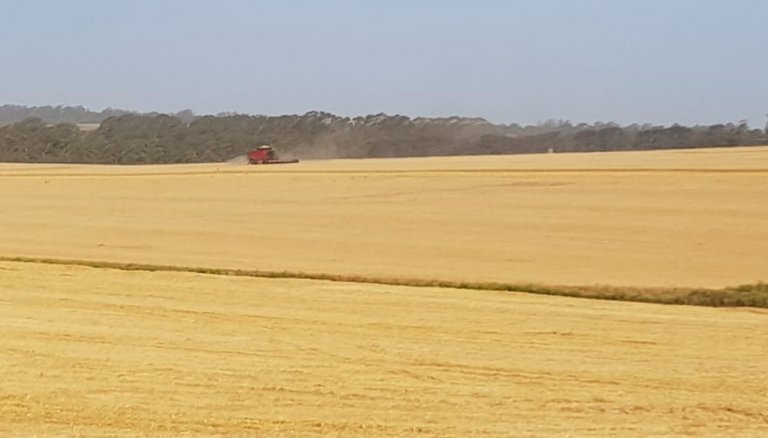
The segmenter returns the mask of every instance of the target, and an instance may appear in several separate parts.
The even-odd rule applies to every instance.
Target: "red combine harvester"
[[[280,160],[272,147],[268,145],[258,146],[257,150],[250,151],[247,155],[249,164],[281,164],[298,163],[299,159],[289,160]]]

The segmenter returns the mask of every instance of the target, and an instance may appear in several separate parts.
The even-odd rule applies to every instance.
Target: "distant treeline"
[[[382,114],[348,118],[322,112],[311,112],[303,115],[257,116],[230,114],[198,117],[186,110],[176,115],[121,113],[102,118],[98,129],[85,132],[72,123],[57,123],[55,118],[34,117],[0,127],[0,162],[115,163],[119,164],[220,162],[234,158],[261,144],[273,144],[284,158],[354,158],[574,152],[714,147],[768,144],[768,132],[749,128],[745,123],[687,127],[676,125],[669,127],[642,125],[619,126],[612,123],[581,124],[574,125],[566,121],[552,121],[530,126],[492,124],[482,119],[464,118],[412,118]],[[74,117],[75,122],[86,123],[93,119]]]
[[[100,123],[110,117],[131,114],[138,115],[141,113],[119,109],[107,108],[99,112],[92,111],[82,106],[34,106],[12,105],[0,105],[0,126],[7,125],[20,122],[30,118],[39,118],[49,124],[69,123],[76,124],[87,124]],[[189,122],[195,118],[194,114],[191,110],[185,109],[173,115],[187,122]],[[141,114],[149,116],[156,116],[162,114],[155,112]]]

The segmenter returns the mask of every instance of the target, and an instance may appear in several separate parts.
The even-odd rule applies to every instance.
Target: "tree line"
[[[0,106],[0,126],[7,125],[20,122],[30,118],[39,118],[50,124],[66,123],[79,124],[87,124],[100,123],[110,117],[131,114],[139,115],[141,113],[113,108],[106,108],[99,112],[93,111],[82,106],[65,106],[61,105],[55,106],[29,106],[5,104]],[[194,113],[187,108],[173,115],[188,123],[194,119]],[[143,113],[143,115],[156,116],[162,114],[157,112]]]
[[[679,125],[667,126],[634,125],[624,126],[608,123],[573,125],[566,121],[551,121],[536,125],[496,125],[479,118],[413,118],[381,114],[350,118],[314,111],[302,115],[262,116],[228,114],[198,117],[188,112],[178,115],[123,113],[105,117],[96,130],[83,131],[74,123],[55,123],[35,117],[0,127],[0,158],[1,162],[144,164],[222,162],[241,155],[261,144],[273,144],[282,157],[303,159],[397,157],[637,150],[735,146],[768,144],[768,131],[749,128],[746,123],[688,127]]]

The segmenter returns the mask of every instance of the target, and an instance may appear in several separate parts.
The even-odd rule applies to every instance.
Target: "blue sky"
[[[201,114],[228,111],[268,114],[299,113],[317,109],[348,116],[376,113],[435,116],[481,116],[495,122],[533,123],[551,118],[586,122],[603,121],[693,124],[748,120],[752,126],[763,127],[768,111],[768,0],[570,0],[553,1],[475,0],[357,0],[280,1],[234,0],[91,0],[0,0],[0,104],[81,104],[98,110],[109,106],[129,109],[168,111],[190,108]]]

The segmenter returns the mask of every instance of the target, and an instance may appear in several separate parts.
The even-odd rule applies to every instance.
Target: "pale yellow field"
[[[271,280],[178,273],[125,272],[106,269],[0,262],[0,436],[423,436],[446,437],[489,436],[765,436],[768,432],[765,402],[768,397],[767,312],[614,302],[508,293],[383,286],[301,280]]]
[[[768,280],[768,147],[651,152],[487,157],[321,161],[279,166],[198,165],[121,167],[0,165],[0,256],[21,256],[333,274],[466,281],[584,285],[719,287]]]
[[[293,166],[198,165],[125,167],[0,164],[0,436],[437,436],[768,436],[768,353],[768,310],[722,309],[615,302],[495,292],[301,280],[217,276],[178,272],[127,271],[67,265],[9,262],[14,257],[335,274],[365,277],[578,285],[720,287],[768,279],[768,148],[604,154],[308,162]]]

